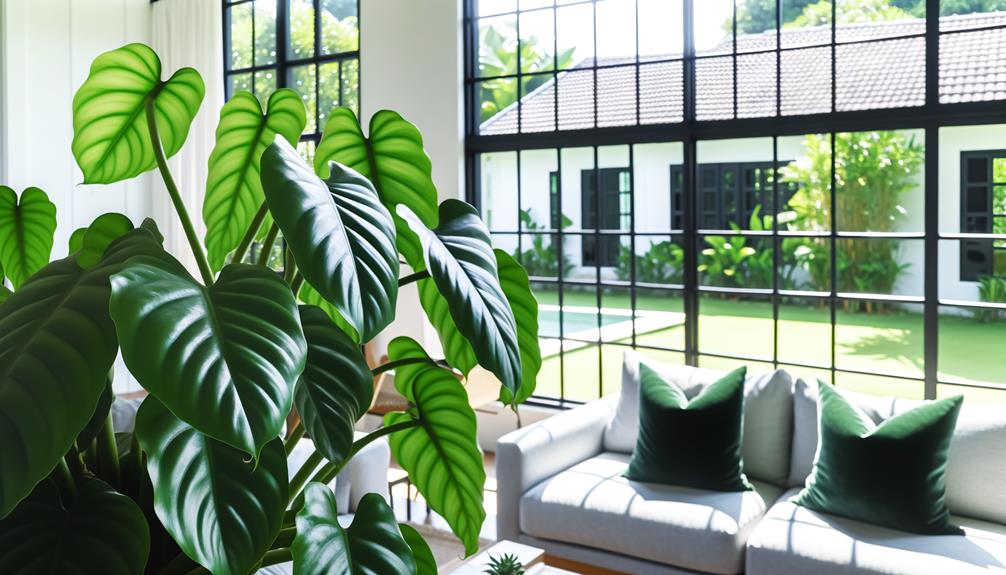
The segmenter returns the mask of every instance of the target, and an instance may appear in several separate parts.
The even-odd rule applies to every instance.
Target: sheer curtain
[[[186,144],[168,163],[201,240],[205,231],[201,215],[207,172],[207,161],[213,148],[219,111],[225,100],[223,79],[222,10],[219,0],[159,0],[152,5],[152,47],[160,56],[162,63],[162,77],[166,78],[178,68],[189,66],[198,70],[204,80],[206,92],[199,112],[190,128]],[[153,216],[165,237],[165,247],[175,255],[198,277],[195,262],[160,176],[155,176],[153,187]]]

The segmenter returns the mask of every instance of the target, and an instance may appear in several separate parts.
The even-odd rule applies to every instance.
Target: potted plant
[[[196,278],[164,248],[157,225],[149,219],[137,225],[121,214],[105,214],[71,236],[69,257],[49,262],[57,210],[41,190],[0,188],[0,263],[12,288],[0,293],[0,572],[184,573],[247,574],[262,566],[293,560],[296,573],[436,573],[431,552],[416,531],[398,522],[381,496],[365,496],[349,529],[339,526],[334,494],[325,486],[365,444],[387,436],[394,455],[433,510],[442,515],[470,554],[477,550],[485,474],[462,378],[478,363],[499,377],[502,401],[514,406],[531,393],[540,363],[535,302],[524,270],[508,254],[492,248],[488,232],[474,208],[456,199],[438,203],[419,130],[393,111],[375,113],[366,136],[352,111],[332,110],[312,167],[294,150],[305,124],[305,109],[297,93],[282,88],[271,95],[264,110],[252,94],[238,93],[221,109],[216,146],[211,156],[203,213],[207,228],[204,251],[168,167],[167,158],[179,151],[202,101],[203,83],[195,69],[183,68],[164,78],[158,56],[147,45],[131,44],[97,57],[73,102],[73,153],[88,185],[115,183],[156,168],[163,179],[199,270]],[[370,368],[360,348],[393,321],[399,287],[418,281],[446,351],[446,360],[435,361],[413,340],[399,337],[389,344],[390,362]],[[138,410],[131,448],[118,451],[110,413],[112,365],[119,352],[130,372],[149,393]],[[371,404],[373,375],[393,369],[409,410],[387,415],[384,427],[354,442],[354,425]],[[302,437],[309,437],[318,453],[290,480],[286,457]],[[264,265],[280,232],[287,246],[283,275]],[[245,263],[250,244],[264,243],[259,262]],[[280,436],[291,411],[301,423]],[[414,270],[402,275],[400,257]]]
[[[515,555],[508,554],[504,554],[499,557],[488,556],[490,560],[488,568],[482,572],[487,575],[524,575],[525,571],[522,564]]]

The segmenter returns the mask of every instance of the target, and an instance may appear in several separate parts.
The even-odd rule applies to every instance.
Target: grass
[[[881,313],[861,313],[838,310],[836,316],[834,358],[836,367],[894,376],[867,376],[843,373],[836,374],[837,386],[900,397],[922,398],[924,385],[907,377],[923,377],[923,323],[920,305],[908,309]],[[702,296],[698,324],[700,352],[755,357],[765,362],[745,362],[701,356],[700,365],[717,368],[733,368],[744,362],[752,370],[771,370],[775,340],[771,304],[764,299],[738,301]],[[940,381],[1006,383],[1006,320],[981,324],[968,315],[940,315],[938,367]],[[627,347],[603,342],[565,351],[561,365],[558,354],[544,359],[536,393],[586,401],[617,390],[620,386],[622,354]],[[779,306],[778,359],[780,364],[794,363],[830,366],[832,359],[830,310],[812,300]],[[637,294],[637,310],[683,311],[682,299],[674,292],[656,293],[652,291]],[[637,335],[637,344],[680,349],[684,347],[684,326]],[[940,385],[937,393],[941,396],[963,393],[970,402],[1006,403],[1006,388],[1002,391]],[[601,292],[601,307],[631,308],[627,290],[610,290]],[[564,305],[597,307],[597,291],[571,292],[564,292]],[[641,350],[643,354],[658,361],[682,363],[683,353]],[[794,376],[831,378],[830,371],[791,367]],[[535,289],[541,303],[559,303],[554,290]],[[560,391],[560,371],[565,387]]]

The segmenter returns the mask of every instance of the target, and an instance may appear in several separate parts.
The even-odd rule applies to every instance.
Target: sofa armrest
[[[388,472],[390,464],[390,448],[386,438],[382,437],[372,442],[359,451],[340,473],[336,480],[337,490],[348,484],[348,506],[349,512],[355,512],[360,501],[367,493],[378,493],[387,500],[389,496],[388,481]],[[361,432],[356,432],[355,436],[357,440],[367,435]]]
[[[499,439],[496,450],[497,502],[497,539],[516,539],[519,532],[519,504],[521,496],[536,484],[580,462],[598,454],[603,450],[603,439],[604,429],[613,416],[618,395],[589,403],[512,432]]]

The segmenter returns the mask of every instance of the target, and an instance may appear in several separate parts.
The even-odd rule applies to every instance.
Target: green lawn
[[[919,377],[923,375],[923,315],[912,309],[885,313],[837,312],[835,335],[835,364],[840,368]],[[765,359],[768,363],[747,362],[750,370],[771,369],[774,340],[771,304],[766,301],[738,301],[704,297],[700,300],[699,335],[700,352],[741,355]],[[1006,321],[982,324],[967,316],[942,315],[940,319],[939,344],[939,373],[942,381],[1006,382]],[[778,355],[780,363],[791,362],[826,366],[831,364],[831,341],[830,310],[809,299],[805,305],[786,304],[779,307]],[[573,399],[588,400],[619,389],[623,345],[588,345],[564,354],[565,397]],[[836,382],[839,386],[882,394],[921,398],[924,391],[920,382],[893,377],[863,376],[839,373]],[[636,343],[667,348],[684,348],[684,327],[679,326],[638,335]],[[559,396],[560,363],[558,355],[545,358],[539,378],[538,394]],[[684,311],[681,298],[642,292],[637,297],[637,310]],[[940,395],[963,393],[972,401],[1006,403],[1006,391],[986,390],[941,385]],[[596,307],[597,292],[565,292],[563,305]],[[602,292],[602,308],[630,308],[627,290]],[[643,354],[662,361],[683,362],[682,353],[642,350]],[[707,367],[735,367],[740,363],[706,356],[699,361]],[[829,371],[791,368],[797,376],[829,378]],[[556,292],[536,289],[540,302],[558,304]]]

